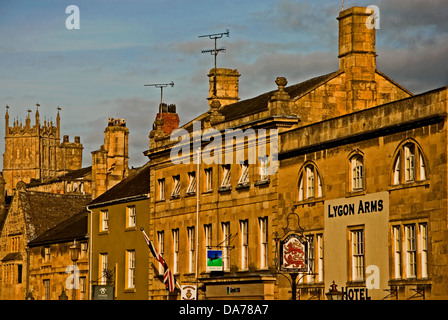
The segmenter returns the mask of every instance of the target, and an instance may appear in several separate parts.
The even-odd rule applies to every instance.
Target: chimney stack
[[[209,96],[208,100],[218,100],[222,107],[226,105],[234,103],[239,101],[239,79],[240,75],[237,69],[212,68],[208,74],[209,80]]]
[[[176,105],[174,104],[167,105],[163,102],[162,105],[160,109],[162,112],[157,114],[156,117],[155,121],[157,121],[157,119],[163,119],[163,123],[161,128],[166,135],[170,135],[172,131],[179,128],[180,119],[176,111]],[[154,121],[153,129],[157,128],[156,127],[155,123]]]
[[[376,84],[375,80],[376,68],[375,35],[375,29],[372,25],[372,16],[374,13],[372,9],[361,7],[353,7],[340,12],[338,19],[339,23],[339,69],[345,72],[347,93],[347,112],[353,112],[375,106],[376,96]]]

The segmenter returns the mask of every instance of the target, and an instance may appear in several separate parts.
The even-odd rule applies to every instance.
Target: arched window
[[[304,166],[301,170],[299,177],[298,192],[298,200],[301,201],[307,199],[314,198],[318,198],[322,197],[322,184],[320,176],[316,167],[313,163],[309,163]]]
[[[360,154],[354,154],[350,159],[350,181],[351,191],[359,191],[364,189],[364,160],[362,155]]]
[[[392,177],[392,184],[396,185],[418,181],[422,181],[427,179],[426,168],[423,153],[421,149],[416,142],[412,141],[408,141],[401,144],[397,150],[395,154]]]

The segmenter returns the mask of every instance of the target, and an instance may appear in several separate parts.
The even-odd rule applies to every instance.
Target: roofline
[[[388,76],[380,71],[376,69],[375,72],[380,75],[384,77],[389,81],[407,93],[412,96],[414,96],[414,94],[410,91],[402,86],[398,83],[396,82]]]
[[[88,233],[84,234],[86,235],[72,236],[74,237],[61,238],[50,240],[44,240],[35,242],[34,240],[28,242],[27,245],[30,248],[37,247],[45,245],[55,244],[62,243],[66,243],[70,242],[74,240],[82,240],[89,239]]]
[[[340,69],[338,70],[328,74],[328,78],[323,81],[316,84],[312,87],[296,97],[295,97],[291,100],[296,101],[298,100],[307,94],[321,86],[329,81],[342,74],[346,72],[345,71]],[[319,76],[309,79],[310,80],[314,79],[318,77],[323,77],[327,75],[321,75],[323,76]],[[309,80],[305,80],[304,82],[307,81]]]
[[[90,211],[93,208],[106,206],[106,205],[122,203],[128,202],[132,200],[133,201],[138,201],[148,199],[150,198],[150,193],[145,193],[147,194],[143,194],[116,199],[111,200],[98,203],[89,204],[85,207]]]

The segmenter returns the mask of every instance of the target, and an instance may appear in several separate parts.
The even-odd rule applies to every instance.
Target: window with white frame
[[[225,164],[227,165],[222,165],[223,181],[222,179],[221,187],[229,187],[230,185],[231,172],[231,168],[230,164]]]
[[[158,192],[159,196],[158,200],[165,200],[165,180],[163,177],[162,179],[158,179]]]
[[[205,246],[207,249],[211,249],[212,247],[212,225],[210,224],[206,224],[205,226],[204,224],[205,242]]]
[[[307,263],[308,273],[309,273],[306,278],[307,283],[311,283],[314,282],[314,275],[311,273],[314,273],[315,265],[315,249],[316,251],[315,244],[315,235],[311,234],[307,236],[308,250],[308,265]]]
[[[261,217],[263,218],[259,218],[260,240],[260,268],[263,269],[268,267],[268,218],[266,217]]]
[[[108,210],[101,210],[100,213],[100,231],[108,231]]]
[[[127,289],[131,289],[135,288],[135,250],[126,250],[126,280],[125,284]]]
[[[351,251],[350,249],[351,257],[351,277],[352,281],[360,281],[364,280],[364,229],[358,229],[356,230],[351,230],[350,235],[350,241]]]
[[[312,166],[307,166],[306,168],[307,186],[307,198],[313,198],[315,194],[315,178],[314,171]]]
[[[406,278],[416,278],[417,260],[416,235],[415,224],[410,225],[405,225],[406,249]]]
[[[241,220],[240,222],[241,242],[240,241],[241,247],[241,268],[242,270],[246,270],[248,269],[249,249],[249,233],[248,220]]]
[[[100,278],[99,283],[101,285],[105,285],[107,284],[108,268],[108,254],[106,253],[100,253],[99,258],[99,274]]]
[[[357,191],[363,189],[363,158],[361,155],[356,155],[352,157],[350,161],[351,165],[351,183],[352,191]]]
[[[397,279],[401,279],[401,246],[402,248],[401,241],[401,227],[399,226],[393,226],[393,246],[394,266],[394,278]]]
[[[420,238],[421,258],[421,278],[428,278],[428,241],[427,224],[425,223],[421,223],[419,224],[420,232]]]
[[[164,252],[165,242],[164,235],[164,231],[159,231],[157,232],[158,244],[158,252],[163,258]],[[164,274],[164,267],[159,262],[158,267],[159,276],[160,275]]]
[[[127,206],[126,210],[127,214],[127,226],[128,228],[132,228],[135,227],[136,223],[136,207],[134,206]]]
[[[206,168],[205,170],[204,168],[205,174],[205,191],[210,191],[214,188],[212,186],[213,178],[213,169],[211,168]]]
[[[419,156],[419,168],[420,180],[426,180],[426,174],[425,165],[425,161],[424,161],[422,153],[420,153]]]
[[[173,188],[171,196],[174,197],[179,197],[180,193],[180,175],[177,175],[172,177],[173,183]]]
[[[193,227],[189,227],[187,228],[188,238],[188,245],[189,259],[188,257],[189,265],[189,273],[191,273],[195,272],[195,228]]]
[[[241,168],[241,175],[239,179],[238,184],[248,184],[249,182],[249,165],[247,160],[244,161],[244,162],[240,164]]]
[[[266,157],[259,157],[260,166],[259,168],[260,172],[259,173],[260,177],[260,181],[265,181],[269,179],[269,160],[268,156],[264,156]]]
[[[415,179],[415,150],[414,145],[410,144],[408,144],[404,146],[405,166],[405,181],[407,182],[416,180]]]
[[[173,273],[175,274],[179,273],[179,231],[178,229],[174,229],[172,230],[173,240]]]
[[[324,256],[323,249],[324,251],[323,244],[323,236],[322,234],[318,234],[317,237],[317,258],[316,256],[317,262],[317,266],[316,270],[318,274],[317,276],[317,280],[318,282],[322,282],[324,281],[323,277],[324,263]]]
[[[411,141],[406,143],[398,149],[397,154],[395,158],[393,167],[392,184],[394,185],[398,185],[402,183],[411,183],[417,181],[423,181],[427,179],[426,166],[422,150],[417,143]]]
[[[403,278],[410,279],[420,278],[424,279],[428,278],[428,226],[426,222],[421,222],[417,223],[408,223],[404,225],[397,225],[392,227],[393,237],[394,244],[392,248],[394,256],[394,278],[399,279]]]
[[[231,270],[230,269],[230,222],[223,222],[222,225],[222,231],[223,239],[222,243],[223,249],[223,267],[225,271]]]
[[[307,164],[301,172],[299,176],[298,195],[298,200],[301,201],[307,199],[314,198],[318,198],[322,197],[322,181],[320,176],[315,165],[311,164]]]
[[[196,191],[196,173],[194,172],[189,172],[188,175],[189,180],[189,184],[187,190],[187,194],[194,194]]]
[[[396,159],[394,166],[393,177],[393,184],[396,185],[400,184],[400,172],[401,168],[400,157],[399,155]]]

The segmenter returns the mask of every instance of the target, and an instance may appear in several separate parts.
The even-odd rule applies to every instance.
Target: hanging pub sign
[[[222,250],[207,250],[207,258],[206,271],[223,271],[223,267]]]
[[[286,272],[294,273],[299,272],[307,272],[307,264],[308,248],[307,243],[300,234],[294,233],[287,235],[284,239],[280,241],[280,270]]]

